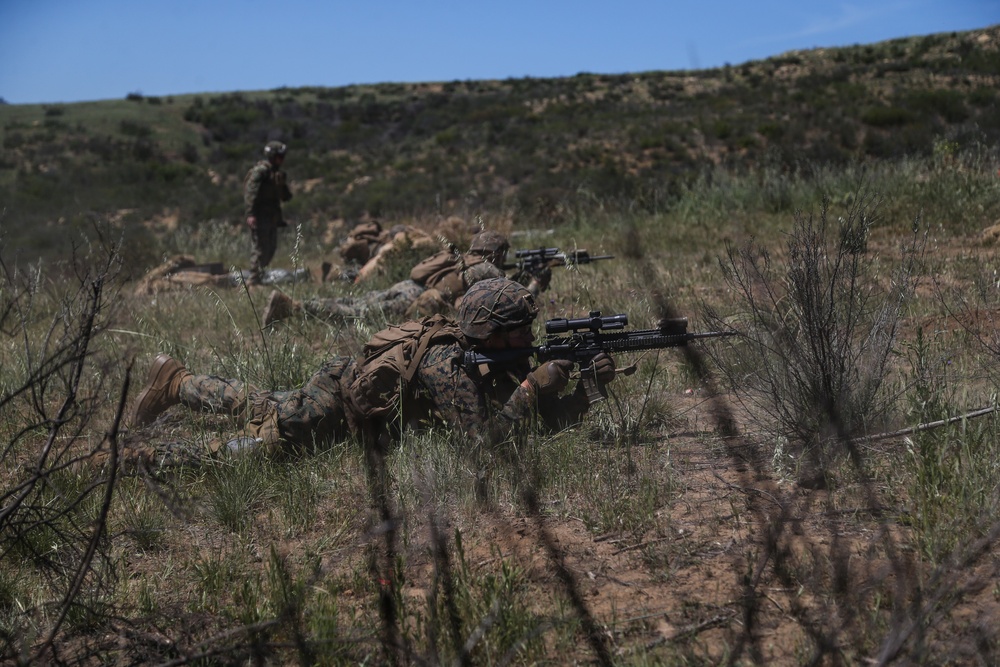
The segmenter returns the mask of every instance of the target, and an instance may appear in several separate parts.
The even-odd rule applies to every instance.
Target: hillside
[[[287,168],[301,194],[286,209],[293,220],[319,231],[329,220],[454,214],[470,217],[486,211],[511,210],[528,225],[540,219],[550,224],[569,218],[576,202],[589,199],[646,211],[668,210],[683,187],[713,165],[737,170],[753,166],[798,171],[881,158],[920,156],[979,144],[995,145],[1000,137],[1000,25],[988,29],[909,38],[845,48],[802,51],[717,69],[602,75],[582,73],[570,78],[319,87],[152,98],[130,93],[126,99],[73,104],[0,106],[0,195],[5,203],[1,222],[7,247],[17,247],[25,258],[63,255],[76,235],[51,231],[87,228],[99,219],[127,225],[133,247],[156,248],[155,226],[131,224],[169,217],[184,229],[215,221],[233,221],[240,210],[239,182],[267,139],[279,139],[291,145]]]
[[[1000,665],[1000,304],[996,260],[1000,229],[999,28],[841,49],[795,53],[718,70],[231,93],[48,106],[0,106],[0,594],[0,664],[321,665]],[[415,375],[412,399],[439,405],[421,421],[409,409],[383,417],[399,434],[373,445],[352,427],[325,439],[350,397],[310,398],[342,381],[375,333],[399,321],[382,299],[353,306],[405,277],[426,246],[401,244],[385,272],[364,282],[341,281],[335,243],[350,222],[372,216],[434,232],[470,233],[477,222],[509,234],[514,248],[555,247],[615,255],[612,261],[553,267],[533,326],[537,356],[572,355],[571,385],[546,400],[577,404],[592,342],[687,317],[692,340],[660,335],[655,346],[617,345],[607,395],[565,429],[501,428],[510,418],[500,384],[520,385],[525,350],[498,350],[520,359],[500,368],[448,351],[430,383]],[[287,166],[295,193],[273,266],[306,270],[311,279],[258,287],[204,274],[183,280],[133,280],[167,255],[181,252],[226,267],[247,265],[247,234],[240,220],[240,180],[270,136],[292,145]],[[463,370],[497,396],[482,398],[490,429],[467,429],[441,389]],[[164,352],[196,375],[171,379],[149,424],[130,417]],[[284,442],[247,441],[270,404]],[[591,331],[595,311],[611,317],[608,334]],[[529,340],[527,329],[494,343],[516,347]],[[338,297],[345,309],[306,308]],[[269,304],[285,302],[287,312],[269,319]]]

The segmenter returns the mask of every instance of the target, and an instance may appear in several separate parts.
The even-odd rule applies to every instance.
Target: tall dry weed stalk
[[[18,353],[4,355],[10,362],[0,372],[0,471],[0,568],[19,575],[5,579],[3,599],[13,601],[20,613],[0,609],[0,657],[65,662],[59,647],[68,629],[98,627],[112,619],[116,572],[107,532],[115,481],[117,443],[128,387],[128,371],[119,385],[110,371],[112,360],[99,353],[95,343],[108,325],[120,258],[114,248],[105,249],[104,261],[88,269],[89,260],[76,261],[73,279],[48,281],[39,268],[26,271],[13,268],[0,258],[0,312],[4,344]],[[111,452],[111,464],[103,476],[81,473],[80,464],[101,449]],[[110,419],[103,425],[99,420],[110,417],[101,408],[112,404]]]

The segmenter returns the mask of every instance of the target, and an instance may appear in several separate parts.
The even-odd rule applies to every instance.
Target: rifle
[[[503,269],[521,269],[530,272],[536,271],[544,267],[565,266],[573,266],[590,263],[594,261],[612,259],[614,255],[591,255],[586,249],[579,249],[568,252],[560,252],[559,248],[540,248],[536,249],[520,250],[515,251],[515,257],[518,261],[512,264],[504,264]]]
[[[542,345],[522,348],[494,350],[471,350],[465,352],[464,363],[466,368],[476,368],[481,364],[508,363],[534,356],[541,362],[557,359],[568,359],[579,365],[581,382],[588,400],[591,404],[607,398],[606,389],[596,381],[592,360],[599,354],[657,349],[686,346],[689,341],[718,337],[738,335],[737,331],[687,332],[688,318],[664,318],[655,329],[603,333],[623,329],[629,322],[626,314],[604,316],[598,311],[592,311],[588,317],[575,319],[558,318],[545,321],[547,340]]]

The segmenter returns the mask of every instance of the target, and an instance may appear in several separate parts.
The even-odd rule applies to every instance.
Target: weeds
[[[127,372],[108,429],[97,427],[98,407],[115,391],[103,382],[109,362],[95,342],[107,326],[111,300],[104,290],[112,288],[118,263],[113,249],[91,269],[81,260],[77,291],[47,298],[39,272],[24,274],[3,264],[3,293],[9,305],[3,318],[20,343],[20,365],[5,371],[0,403],[8,439],[0,454],[0,465],[9,472],[0,494],[0,559],[24,558],[46,582],[45,605],[37,607],[16,599],[12,602],[27,612],[24,621],[37,641],[30,645],[9,644],[7,649],[42,659],[54,659],[58,654],[57,639],[64,630],[86,632],[103,623],[118,586],[108,536],[108,525],[115,484],[114,466],[109,477],[90,478],[73,469],[76,464],[94,457],[99,446],[110,452],[112,465],[116,464],[118,436],[129,382]],[[94,431],[105,435],[94,439]]]
[[[878,200],[874,195],[861,194],[832,231],[825,206],[816,219],[800,215],[785,247],[787,270],[778,269],[769,252],[751,243],[739,249],[730,247],[721,264],[725,281],[739,298],[742,309],[733,324],[742,334],[719,363],[732,390],[746,403],[761,432],[780,442],[791,442],[813,470],[799,474],[815,475],[834,462],[834,444],[884,426],[894,418],[894,396],[886,392],[897,340],[900,318],[913,292],[921,257],[921,243],[916,224],[896,268],[886,277],[879,257],[867,253],[867,239],[877,214]],[[724,319],[713,312],[711,320],[724,327]]]
[[[278,390],[299,385],[331,353],[352,353],[385,322],[380,313],[338,329],[310,319],[262,333],[257,317],[266,290],[192,291],[145,299],[118,292],[112,270],[95,305],[93,272],[57,285],[44,270],[8,271],[0,289],[0,480],[0,660],[83,664],[95,662],[345,664],[527,664],[539,662],[682,664],[897,661],[966,663],[995,657],[996,632],[985,621],[995,600],[996,421],[986,417],[876,441],[880,429],[962,415],[967,405],[987,405],[996,388],[987,301],[996,291],[986,263],[940,257],[933,272],[960,289],[928,298],[919,231],[887,215],[904,204],[854,192],[837,195],[815,216],[790,215],[825,191],[843,192],[858,172],[816,169],[782,171],[776,167],[741,178],[735,170],[689,184],[654,215],[635,209],[622,213],[598,199],[559,208],[567,228],[552,241],[617,252],[623,260],[556,274],[542,316],[623,311],[641,329],[669,311],[698,318],[697,303],[716,306],[696,329],[734,328],[743,334],[728,351],[721,340],[617,362],[638,369],[611,385],[610,399],[592,409],[585,422],[551,437],[530,437],[491,452],[469,451],[464,440],[438,431],[411,431],[380,461],[370,460],[356,440],[282,459],[210,456],[208,443],[233,435],[236,425],[225,415],[169,413],[150,429],[117,435],[131,356],[169,350],[200,370]],[[179,467],[119,466],[117,451],[162,445],[199,450]],[[814,451],[828,489],[791,487],[805,451]],[[872,165],[894,185],[935,164]],[[752,421],[713,392],[714,360]],[[966,173],[969,200],[985,206],[986,180]],[[720,277],[710,257],[726,238],[732,240]],[[313,262],[304,239],[293,248],[293,262]],[[350,288],[303,284],[301,296]],[[735,245],[752,230],[755,242]]]
[[[208,470],[206,480],[210,512],[213,519],[227,529],[241,535],[251,529],[269,497],[271,483],[267,474],[262,474],[262,466],[266,470],[269,466],[262,456],[249,454],[216,461]]]

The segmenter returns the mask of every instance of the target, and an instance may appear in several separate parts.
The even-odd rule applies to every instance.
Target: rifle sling
[[[404,381],[408,383],[412,380],[417,371],[420,362],[431,342],[438,332],[443,328],[445,323],[440,320],[422,334],[420,343],[413,357],[407,365],[407,368],[401,376]]]

